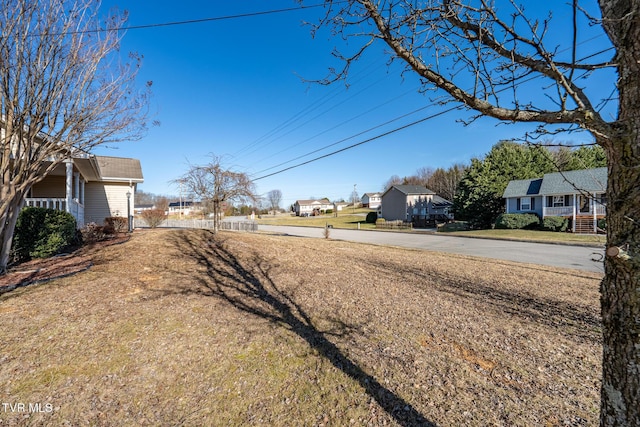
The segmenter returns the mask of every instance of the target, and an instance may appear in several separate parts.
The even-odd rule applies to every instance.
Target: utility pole
[[[356,205],[356,185],[358,184],[354,184],[354,188],[352,196],[353,208],[354,213],[355,215]]]

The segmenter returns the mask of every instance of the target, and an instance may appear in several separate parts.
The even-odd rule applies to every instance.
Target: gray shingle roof
[[[437,195],[432,196],[432,204],[438,207],[452,206],[453,204],[452,202]]]
[[[142,169],[139,159],[104,156],[95,156],[96,161],[101,179],[104,180],[130,180],[138,182],[143,181]]]
[[[573,194],[579,191],[594,192],[605,192],[607,183],[607,167],[600,168],[549,173],[545,174],[543,178],[520,180],[514,180],[509,182],[503,194],[503,198],[527,196],[544,195]]]
[[[602,192],[606,190],[607,182],[607,167],[592,169],[578,170],[545,174],[540,191],[541,194],[565,194],[574,193],[579,190],[590,192]]]
[[[539,178],[535,178],[536,179],[516,180],[510,181],[507,186],[503,194],[503,198],[537,195],[540,194],[540,189],[543,179]]]
[[[401,192],[407,195],[420,194],[435,194],[435,192],[423,186],[417,185],[395,185],[391,188],[395,188]]]

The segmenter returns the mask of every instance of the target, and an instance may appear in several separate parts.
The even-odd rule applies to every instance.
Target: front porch
[[[572,232],[577,233],[598,233],[598,220],[606,217],[606,202],[602,193],[595,193],[591,195],[577,194],[573,195],[551,196],[546,197],[542,212],[544,217],[555,216],[564,217],[570,219]],[[557,206],[562,203],[565,206]]]
[[[40,207],[69,212],[76,219],[77,227],[80,228],[84,227],[85,223],[84,201],[85,195],[85,185],[86,181],[79,170],[75,167],[73,161],[69,160],[59,167],[55,169],[42,181],[32,187],[29,197],[25,198],[24,205],[30,207]]]

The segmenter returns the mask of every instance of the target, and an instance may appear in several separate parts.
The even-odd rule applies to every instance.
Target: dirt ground
[[[77,274],[0,294],[0,321],[4,327],[0,350],[0,425],[319,425],[561,426],[597,424],[601,365],[601,341],[598,274],[437,253],[277,235],[179,230],[137,230],[128,242],[83,252],[92,265]]]

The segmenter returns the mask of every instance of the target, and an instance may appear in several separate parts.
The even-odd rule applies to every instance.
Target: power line
[[[258,174],[284,165],[324,150],[326,149],[362,135],[369,132],[392,123],[426,109],[434,105],[430,104],[425,106],[424,106],[405,114],[396,117],[383,123],[362,131],[355,134],[332,143],[284,162],[278,164],[255,173]]]
[[[141,25],[126,26],[92,30],[83,30],[65,33],[68,34],[94,33],[112,31],[123,31],[144,29],[165,27],[169,26],[188,25],[201,23],[235,19],[252,17],[296,11],[313,8],[324,7],[325,5],[321,3],[320,4],[308,5],[301,5],[297,7],[270,10],[231,15],[222,16],[179,21],[175,21],[163,23],[156,23]]]
[[[463,105],[458,105],[423,118],[394,129],[359,142],[343,148],[309,160],[260,177],[252,179],[252,181],[260,180],[296,168],[339,153],[356,147],[367,143],[387,136],[400,131],[421,123],[447,113],[459,109],[463,108]]]
[[[355,144],[343,148],[312,159],[277,171],[254,179],[254,181],[262,179],[279,174],[292,169],[302,166],[359,146],[413,126],[441,115],[464,107],[464,105],[459,105],[432,115],[391,130]],[[263,170],[257,173],[266,171],[307,156],[353,138],[362,134],[410,115],[422,110],[430,106],[429,105],[395,118],[381,125],[379,125],[346,138],[295,158],[281,163]],[[614,48],[609,47],[578,60],[579,62],[583,60],[606,52]],[[522,80],[520,84],[529,82],[540,77],[539,75],[534,75]],[[595,39],[602,37],[602,35],[598,35],[579,43],[580,45]],[[502,88],[498,93],[506,90],[509,88]],[[523,75],[517,78],[519,80],[527,75]]]

